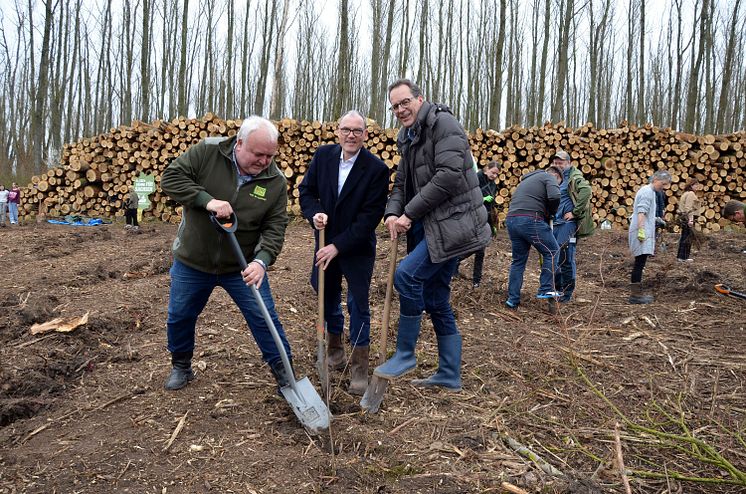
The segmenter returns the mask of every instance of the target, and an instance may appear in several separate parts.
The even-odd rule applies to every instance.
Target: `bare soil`
[[[95,227],[28,225],[0,231],[0,493],[200,493],[204,492],[277,493],[469,493],[504,492],[503,481],[530,492],[625,492],[616,462],[614,428],[619,423],[621,450],[633,492],[744,492],[746,461],[746,355],[746,300],[718,295],[712,285],[723,282],[746,291],[746,235],[723,232],[703,240],[692,264],[675,263],[676,234],[666,234],[667,249],[649,262],[645,276],[656,302],[646,306],[627,305],[630,263],[624,231],[600,232],[579,244],[577,298],[553,316],[534,297],[539,266],[534,252],[527,270],[522,304],[516,312],[504,307],[511,247],[503,230],[488,249],[483,283],[475,290],[463,276],[453,280],[453,303],[464,339],[463,391],[457,394],[413,388],[408,378],[428,375],[437,368],[437,347],[430,322],[426,321],[419,341],[417,372],[391,384],[382,410],[374,415],[362,414],[358,398],[345,393],[347,375],[335,372],[330,408],[334,416],[329,436],[309,437],[280,396],[236,307],[223,291],[215,291],[199,322],[195,360],[198,378],[182,391],[166,392],[162,386],[171,366],[164,342],[172,243],[176,226],[150,223],[134,234],[118,224]],[[290,225],[284,250],[270,274],[276,305],[291,342],[298,374],[318,383],[314,370],[316,299],[308,281],[313,239],[308,224],[297,222]],[[372,291],[373,341],[379,333],[384,298],[387,240],[382,233]],[[68,333],[30,334],[30,326],[59,317],[78,317],[90,311],[88,323]],[[513,440],[545,460],[544,467],[517,452]],[[461,273],[471,274],[471,258],[462,262]],[[396,303],[389,341],[395,341]],[[706,483],[681,477],[710,478]]]

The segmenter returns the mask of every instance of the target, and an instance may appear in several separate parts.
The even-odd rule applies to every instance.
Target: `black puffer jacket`
[[[399,164],[393,189],[386,208],[385,216],[406,214],[412,221],[422,220],[431,260],[436,263],[463,256],[482,249],[489,243],[491,235],[469,144],[465,131],[446,106],[434,103],[424,102],[418,114],[417,122],[409,129],[403,127],[398,134],[397,144],[402,158]],[[413,136],[409,138],[410,130]]]

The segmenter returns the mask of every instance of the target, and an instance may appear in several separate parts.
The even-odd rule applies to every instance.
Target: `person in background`
[[[562,150],[558,150],[553,157],[553,165],[559,167],[563,172],[563,180],[560,186],[560,203],[554,219],[553,234],[560,248],[555,275],[555,289],[562,294],[559,299],[560,302],[569,302],[575,289],[577,272],[575,258],[578,239],[593,234],[594,228],[591,207],[592,188],[577,167],[573,166],[570,155]]]
[[[333,369],[343,369],[346,365],[345,347],[343,341],[345,322],[341,304],[342,278],[347,282],[347,309],[349,313],[349,339],[351,346],[349,394],[363,395],[368,385],[370,322],[369,294],[376,254],[376,228],[382,219],[388,194],[389,170],[385,163],[363,147],[367,137],[366,118],[357,111],[350,111],[340,119],[337,131],[338,143],[318,147],[299,187],[299,196],[302,213],[316,231],[324,229],[326,246],[318,249],[318,234],[310,283],[318,291],[318,268],[323,269],[325,278],[324,297],[324,314],[327,327],[328,365]]]
[[[691,262],[695,260],[690,257],[693,232],[693,228],[695,217],[700,214],[701,204],[698,194],[702,189],[702,186],[696,178],[691,178],[687,183],[684,189],[684,192],[679,201],[678,208],[678,222],[681,229],[681,235],[678,246],[677,261],[682,262]]]
[[[512,247],[512,259],[509,276],[507,307],[513,309],[519,305],[524,273],[531,245],[542,255],[540,284],[537,295],[538,299],[556,299],[559,295],[554,286],[554,279],[559,248],[549,223],[554,216],[560,203],[560,185],[563,181],[563,172],[558,166],[552,165],[545,170],[536,170],[524,175],[512,195],[506,221],[508,232]]]
[[[9,220],[11,225],[18,225],[18,210],[20,202],[21,196],[21,191],[18,185],[14,181],[8,195],[8,200]]]
[[[163,191],[183,206],[182,220],[173,245],[173,264],[170,271],[171,281],[167,321],[167,335],[168,349],[171,354],[172,370],[165,384],[167,390],[181,389],[195,378],[191,365],[195,341],[196,320],[205,307],[213,290],[218,286],[226,290],[239,308],[262,354],[280,388],[287,386],[292,378],[286,374],[280,355],[260,306],[248,285],[256,286],[290,359],[290,347],[276,312],[266,272],[282,250],[288,221],[287,208],[287,180],[272,160],[278,151],[279,132],[271,121],[257,116],[252,116],[244,120],[237,134],[232,137],[211,137],[198,142],[170,163],[162,175],[161,186]],[[234,214],[237,219],[236,237],[249,264],[242,272],[229,243],[211,222],[210,214],[225,220]]]
[[[640,188],[636,194],[633,207],[633,212],[629,229],[628,240],[630,251],[634,257],[634,266],[631,273],[631,283],[629,304],[647,304],[652,303],[654,299],[652,295],[645,293],[641,284],[644,267],[649,256],[654,254],[656,242],[655,234],[656,220],[656,192],[663,191],[670,186],[672,179],[671,174],[665,170],[658,170],[653,175],[650,183]]]
[[[746,224],[746,203],[741,202],[736,200],[731,200],[723,207],[723,217],[732,222]]]
[[[665,253],[667,249],[664,239],[663,234],[666,228],[667,224],[665,220],[665,212],[667,207],[668,201],[665,191],[661,190],[659,191],[655,191],[655,231],[656,243],[660,245],[660,250]],[[650,183],[652,183],[652,176],[650,179]]]
[[[467,135],[462,126],[446,106],[426,101],[417,85],[406,79],[400,79],[388,86],[390,108],[402,126],[396,139],[401,159],[385,213],[385,225],[393,239],[406,233],[408,254],[398,265],[395,275],[395,286],[399,294],[400,312],[395,355],[374,369],[374,375],[388,379],[399,377],[415,369],[417,364],[415,350],[421,327],[423,311],[429,313],[437,339],[439,361],[437,372],[429,377],[412,381],[413,385],[421,387],[439,387],[452,391],[461,391],[462,337],[458,330],[450,301],[451,283],[459,258],[485,248],[492,238]]]
[[[139,226],[137,217],[139,200],[138,194],[135,192],[134,187],[130,186],[128,194],[125,199],[125,217],[126,223],[125,228],[128,229],[138,230]]]
[[[0,184],[0,226],[5,228],[6,224],[6,217],[8,202],[8,197],[10,192],[6,189],[4,185]]]
[[[490,226],[493,239],[496,234],[495,201],[497,194],[497,186],[496,182],[499,172],[499,163],[493,160],[486,164],[477,174],[480,189],[482,194],[484,207],[486,208],[488,215],[488,223]],[[472,280],[472,288],[479,288],[482,279],[484,258],[486,249],[482,249],[474,253],[474,260]],[[462,260],[460,258],[459,265]]]

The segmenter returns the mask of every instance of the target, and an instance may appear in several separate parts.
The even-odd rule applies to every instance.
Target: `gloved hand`
[[[492,237],[496,237],[497,233],[497,228],[494,226],[492,226],[491,229],[492,233]]]
[[[494,197],[492,195],[488,195],[483,197],[483,202],[486,203],[491,203],[494,201]]]
[[[647,237],[646,236],[645,229],[643,228],[638,228],[637,235],[638,240],[641,241],[645,241]]]
[[[655,219],[655,223],[657,227],[661,228],[665,228],[667,224],[665,220],[664,220],[660,217],[656,217]]]

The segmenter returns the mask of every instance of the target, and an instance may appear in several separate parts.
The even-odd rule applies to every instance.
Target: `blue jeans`
[[[352,346],[368,346],[370,341],[370,324],[369,291],[371,279],[366,273],[372,273],[374,258],[367,259],[360,257],[360,267],[367,264],[370,269],[362,270],[355,276],[344,275],[347,285],[347,305],[350,321],[350,342]],[[344,318],[341,303],[343,273],[340,264],[337,259],[333,259],[324,272],[325,289],[324,294],[324,314],[328,332],[334,334],[344,334]],[[318,294],[318,287],[315,266],[312,271],[311,284]]]
[[[229,294],[241,311],[261,352],[264,361],[271,364],[281,358],[259,306],[252,292],[243,280],[239,272],[220,275],[206,273],[189,267],[175,259],[170,271],[171,282],[167,324],[168,350],[173,353],[192,352],[195,346],[195,329],[197,318],[204,308],[214,288],[220,286]],[[266,274],[259,291],[290,359],[291,352],[282,326],[276,313]]]
[[[400,313],[404,316],[420,316],[424,310],[430,315],[436,335],[441,336],[458,334],[454,316],[450,303],[450,282],[457,269],[458,257],[439,263],[432,263],[428,252],[427,243],[421,223],[416,222],[410,233],[416,243],[416,247],[400,262],[395,274],[395,286],[399,294],[400,302]]]
[[[555,277],[555,285],[557,290],[563,292],[562,300],[570,300],[576,284],[576,265],[575,258],[577,225],[575,221],[569,221],[559,224],[555,224],[553,233],[559,247],[559,252]]]
[[[9,202],[8,204],[9,214],[9,219],[11,224],[17,224],[18,222],[18,204],[13,202]]]
[[[556,264],[557,253],[559,249],[557,243],[547,222],[538,215],[532,216],[507,216],[506,223],[512,246],[512,260],[510,269],[508,291],[508,302],[514,305],[519,304],[524,272],[529,255],[531,245],[543,256],[540,279],[539,295],[554,291],[553,280]]]

